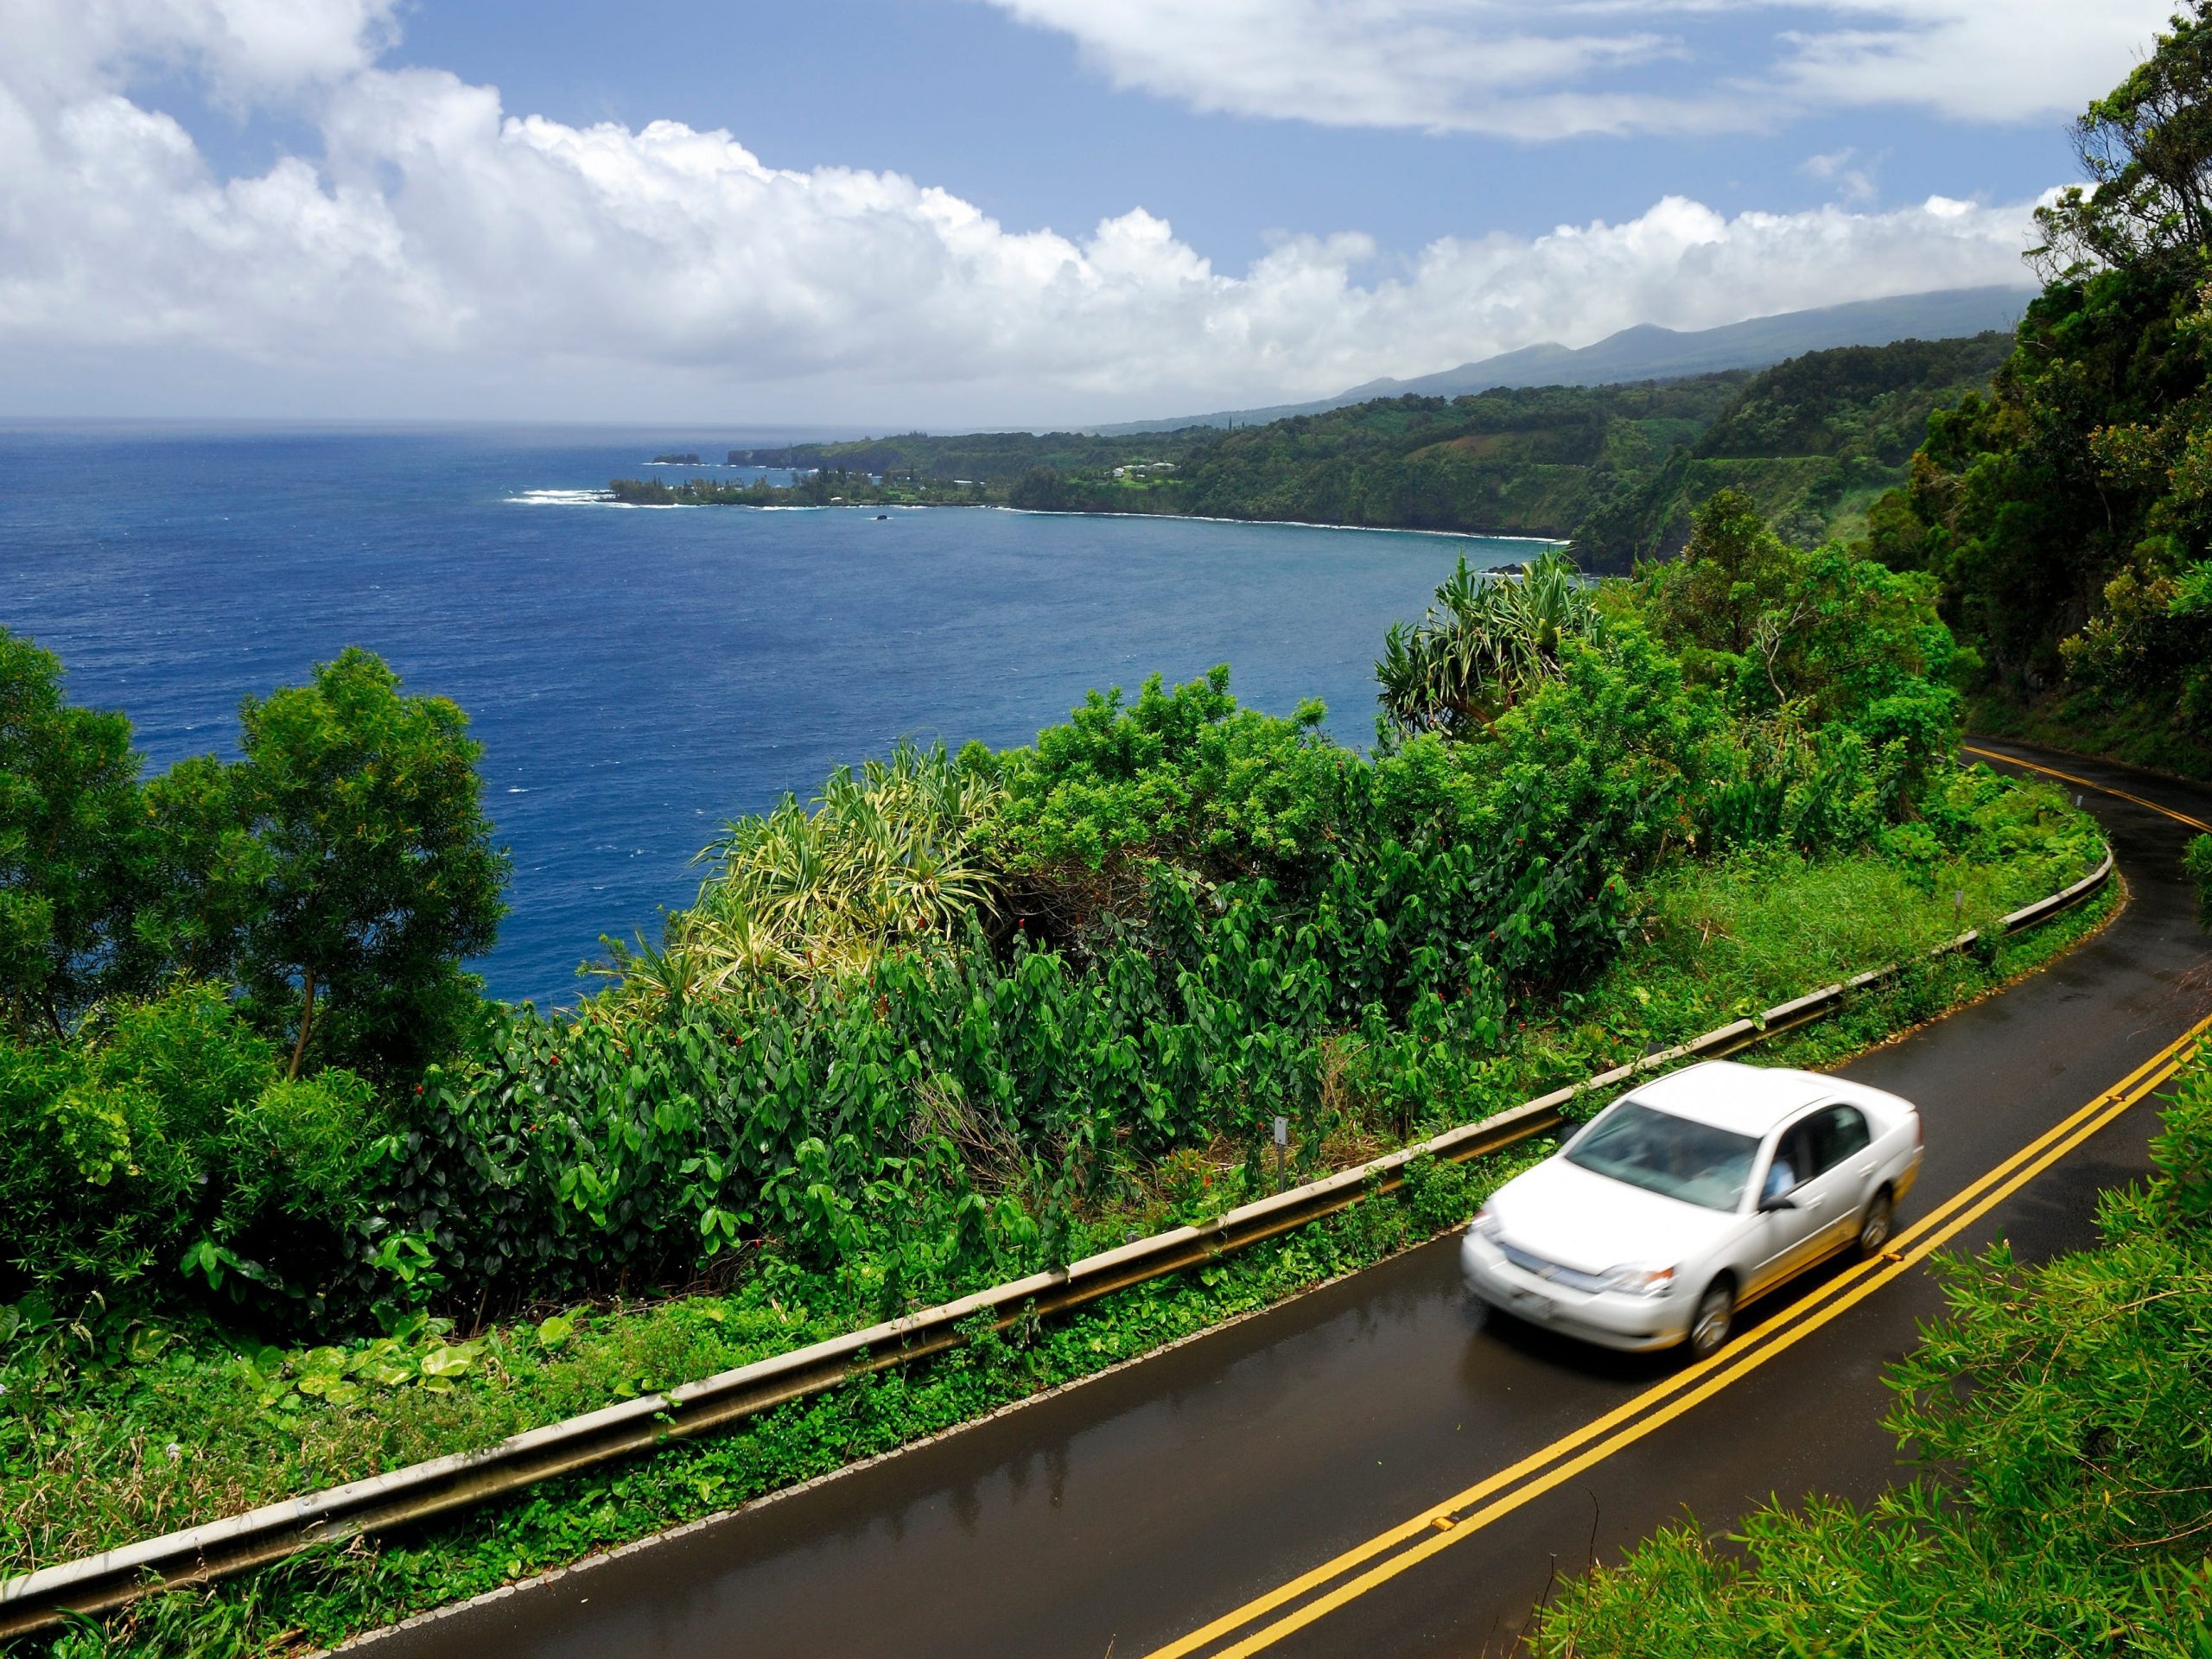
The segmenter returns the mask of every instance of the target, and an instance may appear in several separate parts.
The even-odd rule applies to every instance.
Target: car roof
[[[1755,1066],[1717,1059],[1686,1068],[1637,1087],[1629,1097],[1656,1109],[1717,1128],[1756,1136],[1764,1135],[1819,1099],[1858,1098],[1859,1091],[1841,1080],[1800,1070]]]

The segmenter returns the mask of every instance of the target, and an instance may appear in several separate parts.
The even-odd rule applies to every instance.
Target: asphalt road
[[[1770,1496],[1873,1495],[1899,1475],[1880,1375],[1942,1304],[1917,1254],[2006,1238],[2029,1259],[2091,1242],[2094,1193],[2142,1172],[2156,1106],[2114,1107],[2022,1162],[2019,1154],[2094,1105],[2212,1011],[2212,958],[2177,867],[2189,830],[2144,805],[2090,792],[2133,897],[2118,920],[2048,970],[1849,1065],[1847,1074],[1915,1098],[1927,1116],[1927,1160],[1889,1261],[1822,1274],[1763,1303],[1709,1370],[1669,1357],[1609,1356],[1469,1306],[1459,1288],[1452,1238],[1149,1361],[900,1456],[683,1535],[373,1640],[372,1659],[789,1659],[1344,1656],[1505,1654],[1553,1582],[1686,1515],[1715,1529]],[[2091,761],[2042,753],[2046,764],[2212,822],[2212,795]]]

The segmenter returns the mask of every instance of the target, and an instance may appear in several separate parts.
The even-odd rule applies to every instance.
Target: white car
[[[1608,1347],[1637,1351],[1686,1343],[1702,1358],[1726,1343],[1738,1308],[1839,1250],[1878,1253],[1890,1237],[1895,1205],[1910,1191],[1923,1156],[1921,1116],[1910,1102],[1876,1089],[1818,1074],[1715,1060],[1639,1085],[1595,1117],[1551,1157],[1503,1185],[1474,1217],[1461,1249],[1467,1287],[1488,1305]]]

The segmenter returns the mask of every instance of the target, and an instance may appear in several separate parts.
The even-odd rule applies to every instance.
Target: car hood
[[[1741,1217],[1678,1200],[1590,1172],[1555,1155],[1500,1187],[1485,1206],[1498,1223],[1505,1240],[1526,1252],[1586,1272],[1598,1274],[1623,1265],[1673,1266],[1707,1249],[1741,1223]]]

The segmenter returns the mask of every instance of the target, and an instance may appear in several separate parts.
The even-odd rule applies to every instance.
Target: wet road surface
[[[1770,1497],[1872,1496],[1900,1473],[1880,1375],[1942,1308],[1936,1283],[1914,1262],[1834,1267],[1753,1308],[1708,1379],[1688,1377],[1679,1358],[1608,1355],[1471,1307],[1459,1290],[1453,1237],[1168,1353],[906,1454],[656,1545],[373,1640],[372,1659],[781,1659],[1214,1656],[1506,1654],[1554,1582],[1688,1514],[1714,1530]],[[2029,1260],[2093,1242],[2094,1194],[2141,1173],[2157,1109],[2148,1101],[2118,1114],[2006,1194],[1991,1172],[2111,1090],[2212,1011],[2212,961],[2177,866],[2190,830],[2142,805],[2089,792],[2133,897],[2116,922],[2044,972],[1847,1066],[1847,1074],[1916,1099],[1927,1116],[1927,1159],[1897,1241],[1972,1187],[1987,1212],[1959,1203],[1944,1248],[1973,1250],[2001,1236]],[[2099,763],[1991,744],[2206,820],[2212,794]],[[1424,1513],[1538,1453],[1549,1464],[1431,1522]],[[1618,1412],[1626,1442],[1556,1443]],[[1317,1569],[1395,1529],[1398,1535],[1334,1572]]]

